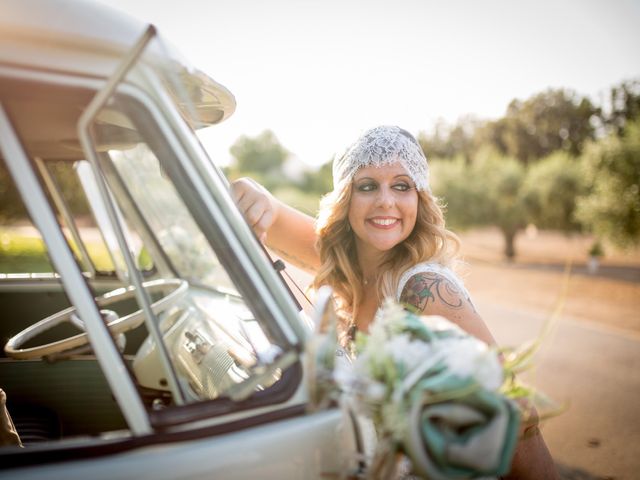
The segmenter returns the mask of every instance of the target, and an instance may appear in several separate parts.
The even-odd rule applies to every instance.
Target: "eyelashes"
[[[363,182],[355,185],[355,191],[363,193],[372,193],[378,191],[380,187],[378,183],[372,182]],[[408,192],[415,189],[415,187],[405,182],[399,182],[391,185],[390,187],[393,191],[397,192],[402,193]]]

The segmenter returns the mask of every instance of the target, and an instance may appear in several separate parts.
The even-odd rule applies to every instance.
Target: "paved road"
[[[613,329],[573,319],[561,317],[557,322],[553,333],[545,342],[536,359],[536,367],[529,381],[557,400],[569,403],[568,410],[559,416],[547,421],[543,428],[545,439],[555,459],[559,464],[574,469],[574,476],[568,478],[630,479],[640,479],[640,335],[633,332]],[[545,320],[544,314],[501,306],[486,298],[476,298],[477,307],[501,345],[516,345],[537,335]]]

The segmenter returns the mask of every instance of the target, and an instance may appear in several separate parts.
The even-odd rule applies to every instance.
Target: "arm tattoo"
[[[304,262],[295,256],[283,250],[275,248],[267,247],[278,254],[286,260],[294,265],[306,270],[311,271],[316,270],[311,266],[305,262]]]
[[[457,309],[462,308],[464,303],[464,297],[463,293],[455,284],[439,274],[426,272],[414,275],[408,281],[403,289],[400,299],[401,303],[407,304],[416,308],[421,312],[429,305],[439,302],[450,308]]]

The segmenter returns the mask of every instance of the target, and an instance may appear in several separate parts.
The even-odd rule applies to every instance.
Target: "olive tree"
[[[529,222],[533,223],[541,228],[561,230],[566,233],[581,230],[581,225],[575,217],[576,203],[577,197],[586,193],[587,187],[580,161],[561,150],[554,153],[529,167],[523,186],[522,195]]]
[[[521,190],[525,175],[525,168],[515,159],[503,156],[492,149],[485,148],[477,155],[473,164],[469,166],[462,160],[433,162],[433,192],[444,201],[446,208],[447,221],[455,228],[464,228],[489,225],[499,227],[504,239],[504,255],[510,261],[516,256],[515,241],[517,232],[526,226],[526,215]]]

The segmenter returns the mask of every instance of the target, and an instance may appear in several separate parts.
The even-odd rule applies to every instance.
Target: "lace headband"
[[[367,131],[347,150],[345,154],[335,160],[333,164],[333,181],[334,189],[342,188],[345,183],[350,182],[359,168],[371,166],[380,167],[392,164],[398,161],[404,168],[409,176],[415,184],[417,190],[430,192],[429,181],[429,171],[426,158],[419,144],[410,133],[396,126],[379,126]]]

